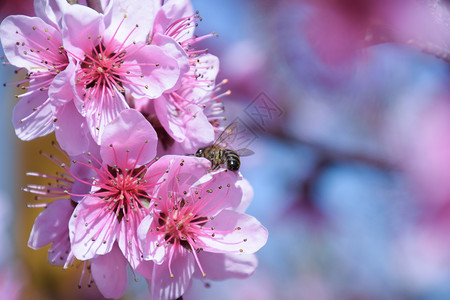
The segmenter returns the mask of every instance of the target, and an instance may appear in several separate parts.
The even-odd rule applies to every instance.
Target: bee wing
[[[223,149],[228,148],[229,148],[229,146],[235,138],[237,131],[238,124],[237,122],[233,122],[226,127],[214,143],[214,145],[216,145]]]
[[[240,149],[246,149],[249,144],[255,139],[256,135],[248,128],[240,122],[233,122],[227,127],[223,131],[214,144],[223,149],[229,149],[233,150]]]
[[[251,150],[246,148],[243,148],[235,151],[238,155],[242,157],[245,156],[249,156],[254,154],[254,151]]]

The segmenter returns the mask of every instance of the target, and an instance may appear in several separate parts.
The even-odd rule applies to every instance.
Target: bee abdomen
[[[225,162],[227,169],[231,171],[235,171],[239,170],[240,164],[240,160],[239,156],[235,151],[227,149],[225,149],[224,152]]]

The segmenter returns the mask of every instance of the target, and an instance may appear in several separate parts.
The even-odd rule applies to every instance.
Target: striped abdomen
[[[239,169],[240,165],[240,159],[238,154],[234,151],[229,149],[225,149],[224,151],[223,149],[223,154],[222,159],[223,157],[223,162],[226,166],[228,170],[232,171],[236,171]]]

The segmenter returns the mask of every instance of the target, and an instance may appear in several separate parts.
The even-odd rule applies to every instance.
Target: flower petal
[[[70,5],[66,0],[34,0],[34,9],[37,17],[41,18],[45,22],[53,25],[56,27],[60,25],[64,9],[66,7]]]
[[[89,196],[79,202],[69,222],[70,239],[72,244],[72,250],[76,258],[80,260],[86,260],[91,259],[97,255],[102,255],[110,252],[116,240],[117,232],[119,227],[118,220],[114,212],[107,209],[103,199]]]
[[[151,284],[151,292],[153,300],[172,299],[176,299],[183,295],[189,286],[196,266],[195,261],[192,254],[182,248],[176,248],[171,263],[168,258],[161,265],[155,264]],[[170,276],[169,265],[172,272],[173,277]]]
[[[130,218],[127,220],[125,215],[120,222],[120,228],[117,234],[117,239],[119,247],[132,268],[135,269],[142,261],[142,252],[143,254],[141,243],[138,237],[138,227],[143,218],[144,212],[142,209],[137,209],[133,214],[130,214]]]
[[[46,209],[41,212],[36,218],[28,241],[28,246],[33,249],[38,249],[50,243],[58,242],[66,236],[68,239],[68,223],[74,209],[70,199],[59,199],[49,204]]]
[[[163,246],[159,247],[156,245],[164,243],[163,235],[157,233],[154,222],[156,222],[150,214],[143,219],[138,228],[138,236],[143,246],[143,255],[145,260],[151,260],[160,265],[164,260],[166,258],[167,248]]]
[[[49,97],[54,105],[63,105],[70,101],[74,98],[74,94],[70,84],[71,81],[75,75],[75,63],[69,63],[65,70],[56,75],[53,80],[50,86],[48,91]]]
[[[241,203],[242,195],[242,191],[236,184],[240,176],[239,173],[222,169],[215,172],[206,173],[191,187],[190,192],[191,195],[196,194],[201,197],[201,201],[203,202],[202,208],[197,214],[214,216],[222,210],[224,209],[237,207]]]
[[[204,113],[199,111],[197,114],[186,123],[186,133],[185,138],[183,142],[183,148],[186,153],[195,153],[200,147],[213,144],[215,137],[214,128]]]
[[[133,109],[128,109],[121,112],[119,116],[106,127],[101,140],[101,155],[103,162],[111,166],[117,165],[120,168],[128,168],[136,162],[138,166],[148,163],[156,156],[157,134],[149,122],[140,113]]]
[[[56,243],[53,243],[49,250],[48,249],[48,254],[47,259],[50,264],[60,266],[64,266],[72,264],[73,260],[73,256],[71,252],[71,245],[69,237],[68,230],[65,237]]]
[[[91,260],[91,270],[93,278],[99,290],[105,298],[120,298],[125,292],[127,285],[127,262],[116,243],[108,254],[98,256]]]
[[[177,61],[165,53],[162,48],[154,45],[144,45],[141,43],[131,44],[127,49],[127,55],[124,64],[120,67],[125,69],[135,76],[123,82],[124,87],[129,89],[133,97],[137,98],[148,97],[152,99],[160,97],[162,93],[173,88],[178,81],[181,75],[179,66]]]
[[[180,70],[180,74],[184,74],[189,71],[190,67],[189,60],[187,55],[184,49],[173,39],[167,36],[159,34],[155,34],[152,39],[152,44],[158,46],[168,55],[176,60],[178,64]],[[170,92],[175,90],[179,88],[181,84],[182,76],[179,76],[178,80],[174,87],[165,92]]]
[[[252,200],[254,195],[254,192],[252,187],[247,179],[241,177],[241,179],[237,181],[236,185],[242,190],[242,196],[243,194],[242,200],[238,207],[234,209],[238,212],[243,213],[246,211]]]
[[[116,0],[110,12],[112,16],[105,16],[105,19],[110,19],[105,30],[105,35],[111,36],[115,35],[115,39],[122,41],[128,38],[128,41],[133,42],[133,41],[146,42],[152,28],[156,13],[160,6],[160,1],[148,0]],[[120,28],[116,27],[124,18],[126,14],[126,18]],[[133,32],[130,34],[133,29]]]
[[[71,53],[76,56],[78,60],[83,61],[84,53],[90,53],[90,48],[91,50],[93,41],[90,39],[97,39],[97,36],[102,35],[104,31],[103,15],[88,7],[82,5],[74,4],[69,6],[68,6],[64,13],[62,25],[62,33],[64,41],[64,47]]]
[[[185,124],[182,119],[172,113],[172,111],[176,111],[176,108],[169,99],[170,95],[163,94],[162,96],[154,100],[155,111],[159,121],[163,127],[166,132],[177,142],[182,142],[186,137],[186,128]]]
[[[223,210],[221,212],[205,225],[205,228],[211,228],[211,232],[215,235],[205,236],[199,236],[200,240],[205,243],[204,250],[208,252],[223,253],[241,253],[250,254],[255,252],[261,248],[267,242],[268,234],[267,230],[255,217],[229,210]]]
[[[193,10],[191,2],[188,0],[167,0],[158,12],[155,19],[154,26],[154,32],[160,33],[164,33],[170,24],[184,17],[187,17],[193,15]],[[187,39],[193,36],[193,30],[188,29],[183,31],[180,35]]]
[[[55,107],[50,101],[46,92],[44,91],[36,91],[35,93],[22,97],[13,109],[13,123],[16,134],[21,140],[28,141],[46,135],[53,132]]]
[[[87,99],[85,100],[86,120],[89,128],[91,132],[92,136],[97,143],[100,143],[101,137],[106,126],[119,116],[121,112],[129,108],[128,104],[126,102],[124,96],[120,92],[115,89],[104,89],[98,98]]]
[[[85,119],[80,115],[73,102],[71,102],[59,108],[55,116],[58,121],[54,122],[56,139],[63,150],[67,152],[69,156],[75,156],[88,151],[90,145],[96,143],[92,138]]]
[[[58,47],[62,45],[61,33],[52,26],[47,24],[39,18],[20,15],[13,15],[5,18],[0,25],[0,35],[5,55],[10,63],[18,67],[24,67],[30,72],[36,71],[33,67],[42,67],[41,61],[43,57],[51,63],[59,59],[59,51]]]

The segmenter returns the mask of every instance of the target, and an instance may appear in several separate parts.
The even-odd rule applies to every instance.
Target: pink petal
[[[105,19],[110,18],[111,21],[107,23],[107,27],[104,34],[111,37],[115,34],[115,39],[119,41],[124,41],[133,29],[134,29],[133,33],[128,37],[128,42],[139,41],[146,42],[152,28],[156,13],[160,6],[160,1],[148,0],[116,0],[112,6],[111,11],[106,14],[111,14],[111,16],[106,15]],[[118,30],[117,26],[124,17],[125,14],[127,16],[123,23]],[[139,27],[135,28],[137,24]]]
[[[196,69],[195,70],[195,74],[200,77],[204,80],[209,82],[209,84],[200,85],[190,89],[186,89],[184,93],[183,92],[183,97],[196,100],[197,102],[204,97],[208,97],[211,92],[215,86],[215,81],[220,68],[219,65],[219,58],[211,54],[203,54],[197,58],[197,62],[195,64]]]
[[[204,176],[209,168],[209,161],[202,158],[187,156],[165,155],[151,166],[151,172],[158,174],[165,174],[161,179],[165,181],[161,184],[160,184],[158,193],[166,198],[166,195],[174,190],[181,193],[183,191],[189,191],[190,187],[204,177]]]
[[[195,261],[192,254],[187,251],[183,248],[177,248],[172,259],[170,266],[174,277],[170,277],[169,266],[169,259],[167,259],[160,265],[155,264],[152,278],[151,287],[152,300],[172,299],[176,299],[185,293],[190,284],[192,276],[196,267]]]
[[[50,86],[48,91],[49,97],[54,105],[63,105],[70,101],[74,98],[74,94],[70,84],[71,81],[75,75],[75,64],[69,63],[65,70],[56,75],[53,80]]]
[[[119,247],[132,268],[135,269],[142,261],[142,255],[143,253],[141,243],[138,237],[138,227],[143,217],[144,211],[141,209],[137,209],[130,217],[127,221],[124,216],[119,225],[120,227],[117,234],[117,239]]]
[[[174,105],[170,95],[163,94],[162,96],[154,100],[154,108],[159,121],[167,133],[177,142],[182,144],[184,153],[195,153],[199,147],[205,146],[213,143],[215,135],[214,132],[214,128],[211,124],[208,119],[198,107],[193,105],[189,107],[189,113],[180,113]]]
[[[164,246],[158,248],[157,244],[163,244],[164,240],[162,235],[157,233],[154,224],[151,224],[155,221],[152,216],[148,214],[142,221],[139,225],[137,233],[143,247],[143,255],[145,260],[153,260],[155,263],[160,264],[163,262],[166,257],[167,252]],[[149,230],[152,229],[152,231]]]
[[[256,255],[252,254],[219,253],[201,252],[198,256],[201,265],[206,275],[205,279],[198,267],[193,276],[199,279],[214,280],[222,280],[234,278],[239,279],[245,279],[251,276],[255,272],[258,262]]]
[[[54,55],[48,55],[44,51],[49,46],[49,53],[58,53],[58,47],[62,44],[60,32],[37,17],[31,17],[19,15],[5,17],[0,26],[0,34],[4,52],[10,63],[18,67],[23,67],[32,72],[36,71],[31,67],[41,66],[40,59],[38,60],[34,57],[47,57],[48,61],[52,62],[55,57]],[[33,52],[29,49],[40,49],[40,53]]]
[[[182,47],[173,39],[167,36],[159,34],[155,34],[152,39],[152,44],[158,46],[168,55],[176,60],[181,74],[184,74],[189,71],[190,67],[189,60],[186,53]],[[170,92],[175,90],[179,88],[181,84],[182,76],[179,76],[178,80],[174,87],[166,92]]]
[[[57,243],[53,243],[49,250],[48,249],[48,254],[47,259],[50,264],[60,266],[64,266],[67,264],[71,264],[73,261],[73,259],[69,259],[69,261],[67,261],[70,255],[72,255],[71,252],[71,245],[68,234],[68,230],[66,235],[64,239],[65,240],[58,241]]]
[[[160,33],[164,33],[168,26],[179,19],[193,15],[193,10],[191,2],[188,0],[167,0],[158,12],[155,19],[154,26],[154,32]],[[193,30],[190,28],[189,32],[185,30],[182,34],[186,39],[193,36]]]
[[[195,113],[195,117],[186,123],[186,137],[183,142],[183,148],[186,153],[195,153],[200,147],[213,144],[215,137],[214,128],[211,124],[206,116],[201,112]]]
[[[121,112],[129,108],[128,104],[126,102],[124,96],[120,92],[115,89],[111,90],[107,90],[101,94],[99,98],[86,99],[85,102],[86,120],[89,128],[91,132],[92,136],[97,143],[100,143],[101,137],[106,125],[110,123],[119,116]]]
[[[151,125],[140,113],[133,109],[129,109],[121,112],[119,116],[106,127],[102,137],[101,146],[101,155],[103,162],[111,166],[117,165],[121,168],[128,168],[136,162],[139,166],[148,163],[156,156],[157,134]]]
[[[151,173],[164,175],[160,179],[161,183],[158,188],[158,195],[165,197],[175,191],[179,193],[185,191],[192,195],[193,201],[202,201],[201,209],[197,214],[206,215],[214,215],[224,209],[236,207],[241,203],[242,195],[242,190],[235,185],[239,177],[239,173],[222,170],[214,173],[209,173],[210,162],[203,158],[188,156],[165,155],[151,166]]]
[[[72,101],[64,106],[58,108],[58,110],[55,116],[57,120],[54,124],[56,138],[61,148],[67,152],[69,156],[75,156],[88,151],[90,144],[96,143],[92,138],[85,119],[80,115]]]
[[[54,130],[54,116],[55,108],[53,104],[49,101],[47,93],[44,91],[36,91],[35,93],[22,97],[13,109],[13,123],[16,134],[22,140],[28,141],[38,137],[44,136],[50,133]]]
[[[151,280],[153,272],[154,264],[152,261],[143,261],[136,267],[135,271],[139,273],[141,275],[148,280]]]
[[[108,254],[101,255],[91,260],[91,270],[93,278],[99,290],[105,298],[120,298],[125,292],[127,285],[127,262],[117,245],[115,245]]]
[[[138,43],[137,44],[128,46],[127,51],[128,55],[126,61],[122,66],[122,68],[128,70],[132,74],[137,74],[140,76],[127,78],[131,82],[123,82],[125,88],[129,89],[134,98],[148,97],[152,99],[160,97],[162,93],[173,88],[181,76],[180,69],[176,60],[165,53],[162,48],[154,45],[145,45]]]
[[[72,250],[76,258],[80,260],[86,260],[91,259],[97,255],[102,255],[110,252],[116,239],[117,231],[119,227],[118,220],[114,212],[107,210],[103,202],[104,200],[97,197],[88,196],[79,202],[70,220],[69,224],[70,238],[72,245]]]
[[[154,105],[156,114],[161,124],[166,132],[177,142],[182,142],[186,137],[186,128],[185,124],[182,119],[170,112],[170,110],[174,110],[176,109],[169,100],[167,95],[163,95],[154,101]]]
[[[60,24],[64,8],[70,5],[66,0],[34,0],[34,9],[37,17],[41,18],[45,22],[54,25],[56,28]]]
[[[222,169],[218,171],[204,174],[191,189],[191,194],[195,191],[199,191],[199,195],[204,203],[205,203],[203,207],[198,213],[202,215],[214,215],[224,209],[237,207],[241,203],[242,195],[242,191],[236,184],[240,176],[237,172],[233,172]]]
[[[97,39],[97,35],[102,35],[104,31],[103,16],[91,8],[84,6],[74,4],[76,5],[71,5],[65,10],[62,25],[62,34],[64,38],[64,47],[81,61],[84,59],[84,52],[89,53],[92,48],[92,43],[91,39]]]
[[[242,200],[238,207],[237,206],[234,210],[238,212],[243,213],[246,211],[252,200],[254,195],[254,192],[252,187],[249,182],[249,181],[244,178],[241,177],[241,179],[237,181],[236,185],[242,190],[242,196],[243,194]]]
[[[214,228],[215,237],[209,236],[200,236],[199,239],[207,245],[203,247],[206,252],[223,253],[239,253],[250,254],[259,250],[267,242],[268,234],[267,229],[261,225],[257,219],[248,215],[229,210],[223,210],[203,227],[208,228]]]
[[[38,249],[50,243],[59,242],[63,239],[68,237],[68,223],[74,209],[71,203],[70,199],[59,199],[49,204],[46,209],[41,212],[36,218],[28,242],[28,246],[33,249]]]
[[[86,166],[91,156],[87,156],[84,153],[78,156],[72,156],[70,157],[78,162],[83,161],[85,165],[78,163],[72,163],[70,167],[70,172],[77,180],[73,183],[71,191],[71,199],[77,203],[81,201],[84,196],[88,195],[91,190],[92,186],[89,184],[84,183],[87,182],[91,182],[92,178],[93,177],[97,176],[97,172],[94,170]],[[99,157],[98,150],[97,151],[91,147],[88,149],[94,157]],[[94,143],[92,142],[89,144],[96,146],[96,148],[100,148]]]

